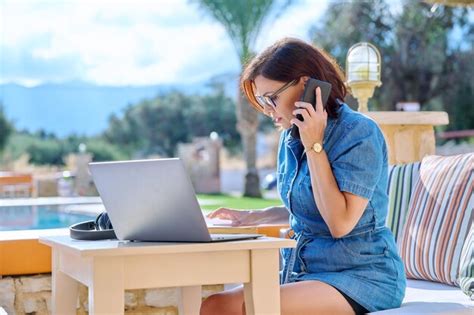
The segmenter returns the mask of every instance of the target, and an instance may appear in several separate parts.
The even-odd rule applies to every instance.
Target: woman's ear
[[[301,90],[303,90],[304,92],[306,82],[311,78],[308,76],[303,76],[301,77],[300,78],[299,84],[301,88]]]

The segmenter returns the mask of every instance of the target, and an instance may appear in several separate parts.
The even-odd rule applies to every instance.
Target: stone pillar
[[[78,195],[83,196],[94,196],[98,194],[96,190],[90,173],[88,167],[88,163],[92,161],[92,154],[88,153],[80,153],[76,156],[76,160],[75,181],[75,189]]]
[[[178,156],[183,162],[192,181],[196,193],[221,193],[220,182],[220,149],[222,146],[222,140],[216,136],[212,137],[198,137],[194,138],[192,143],[182,144],[178,144]]]
[[[419,161],[425,156],[435,154],[435,139],[434,126],[445,125],[449,124],[449,118],[447,112],[436,112],[432,111],[422,112],[394,112],[381,111],[377,112],[365,112],[364,114],[377,122],[383,132],[388,148],[389,160],[389,164],[404,164]]]
[[[98,194],[91,175],[89,171],[88,163],[92,161],[93,157],[91,153],[86,152],[86,147],[81,143],[79,153],[72,153],[68,155],[65,159],[66,164],[66,168],[73,174],[74,178],[74,186],[75,194],[81,196],[97,196]]]

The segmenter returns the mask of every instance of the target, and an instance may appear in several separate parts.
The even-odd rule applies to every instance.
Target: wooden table
[[[214,234],[263,234],[267,236],[274,237],[283,237],[281,234],[281,229],[285,230],[289,228],[289,224],[258,224],[260,225],[244,226],[231,227],[229,226],[224,226],[208,225],[209,233]]]
[[[52,247],[52,314],[76,314],[76,307],[78,292],[78,281],[89,287],[89,314],[124,314],[124,289],[169,287],[180,287],[179,313],[184,314],[198,315],[201,303],[201,286],[207,284],[244,283],[246,314],[280,314],[279,261],[279,248],[296,247],[295,240],[269,237],[262,237],[258,239],[215,243],[134,242],[113,240],[97,241],[82,241],[72,239],[68,236],[41,236],[39,242]]]

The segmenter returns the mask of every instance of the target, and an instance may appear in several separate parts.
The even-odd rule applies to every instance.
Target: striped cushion
[[[459,279],[458,281],[463,292],[469,296],[474,301],[474,225],[471,223],[470,231],[462,250],[459,274]]]
[[[404,227],[410,199],[413,189],[419,177],[420,162],[414,162],[416,163],[393,165],[389,165],[388,180],[387,193],[389,197],[389,206],[386,221],[386,226],[390,228],[397,242],[398,243]]]
[[[458,280],[461,251],[471,226],[474,203],[473,190],[473,174],[474,154],[469,153],[455,156],[427,156],[422,160],[419,179],[415,186],[410,202],[406,225],[402,235],[400,250],[408,278],[429,280],[459,286]]]

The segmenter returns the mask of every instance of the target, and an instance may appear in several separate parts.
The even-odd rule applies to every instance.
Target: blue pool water
[[[88,215],[64,212],[65,206],[57,205],[53,206],[49,205],[47,206],[18,206],[0,207],[0,231],[38,229],[64,228],[78,222],[95,219],[95,215]]]

